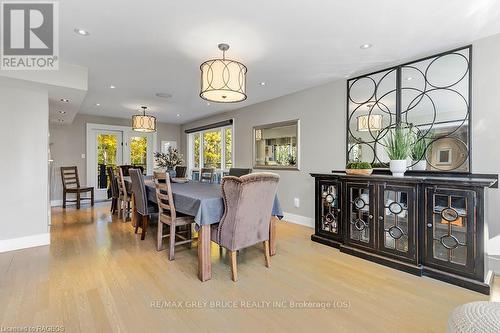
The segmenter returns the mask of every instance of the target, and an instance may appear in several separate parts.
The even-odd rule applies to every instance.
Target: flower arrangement
[[[183,155],[179,153],[179,151],[175,148],[169,147],[167,153],[157,152],[154,153],[155,162],[158,168],[166,168],[167,170],[171,170],[180,165],[183,164]]]

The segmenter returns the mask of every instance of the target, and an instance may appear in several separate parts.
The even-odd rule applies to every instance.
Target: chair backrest
[[[242,177],[240,176],[246,175],[252,173],[252,169],[248,168],[230,168],[229,172],[229,176]]]
[[[79,188],[80,186],[77,167],[76,166],[72,166],[68,167],[60,167],[63,189],[74,188]]]
[[[119,191],[117,179],[113,166],[108,166],[107,169],[107,173],[109,178],[110,184],[111,194],[112,198],[118,198],[119,196]]]
[[[143,175],[140,169],[129,169],[129,172],[131,180],[131,188],[134,195],[134,204],[136,209],[138,213],[144,216],[148,214],[148,204],[145,185]]]
[[[129,170],[133,168],[134,169],[139,169],[144,175],[144,167],[139,165],[136,166],[132,165],[120,165],[119,167],[121,168],[125,177],[130,176]]]
[[[124,179],[124,173],[123,169],[119,167],[119,168],[116,169],[116,174],[118,186],[119,194],[125,201],[128,200],[128,194],[126,186]],[[127,171],[128,173],[128,168]]]
[[[153,176],[154,176],[154,180],[159,213],[165,215],[169,216],[173,219],[177,218],[176,217],[176,212],[173,197],[171,186],[170,177],[167,172],[160,172],[154,171]]]
[[[214,172],[214,168],[202,168],[200,171],[200,182],[207,181],[211,183],[213,180]]]
[[[253,173],[239,177],[228,176],[223,178],[222,183],[223,198],[225,206],[225,211],[218,228],[218,237],[220,245],[232,251],[247,247],[269,239],[269,225],[279,180],[279,175],[272,173]]]
[[[186,177],[187,167],[185,166],[176,166],[175,170],[176,172],[176,178],[184,178]]]

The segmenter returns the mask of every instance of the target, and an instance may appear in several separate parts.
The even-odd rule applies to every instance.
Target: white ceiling
[[[358,0],[340,1],[306,0],[197,1],[191,0],[174,1],[132,0],[65,0],[60,2],[60,60],[89,68],[89,91],[79,113],[128,118],[142,105],[148,106],[159,120],[164,122],[183,123],[219,112],[249,105],[344,77],[367,69],[466,44],[476,39],[500,32],[500,0],[423,0],[413,1],[391,0]],[[224,105],[213,103],[209,106],[199,97],[200,64],[207,59],[220,56],[216,45],[221,42],[229,43],[231,47],[226,56],[244,63],[248,66],[247,87],[248,100],[242,103]],[[73,30],[78,27],[88,30],[91,36],[84,37],[75,34]],[[172,94],[172,98],[166,99],[155,97],[158,92]],[[373,44],[372,48],[362,50],[359,46],[365,43]],[[266,81],[266,86],[260,86],[260,81]]]

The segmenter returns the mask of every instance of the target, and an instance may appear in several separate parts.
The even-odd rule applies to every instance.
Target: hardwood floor
[[[271,257],[271,267],[266,269],[262,244],[238,253],[238,283],[231,282],[229,255],[219,252],[215,244],[212,250],[212,280],[203,283],[198,280],[196,241],[192,247],[177,247],[175,261],[168,261],[167,251],[157,252],[155,226],[150,229],[145,241],[135,234],[130,222],[124,223],[109,214],[109,204],[96,204],[95,208],[84,208],[79,211],[69,208],[65,211],[59,208],[53,210],[52,243],[49,247],[41,247],[0,254],[0,327],[48,325],[52,326],[63,325],[66,332],[256,332],[327,332],[445,332],[447,318],[451,310],[462,303],[489,299],[500,301],[500,290],[498,280],[490,297],[428,278],[420,278],[341,253],[337,250],[310,241],[311,228],[280,222],[278,226],[277,256]],[[323,309],[284,309],[276,306],[291,306],[292,302],[336,302],[337,308]],[[274,306],[266,306],[262,301],[275,301]],[[235,303],[239,308],[223,308]]]

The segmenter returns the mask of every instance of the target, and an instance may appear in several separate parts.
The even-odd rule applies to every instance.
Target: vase
[[[413,163],[416,163],[413,166],[413,170],[416,171],[425,171],[427,167],[427,161],[425,160],[421,160],[417,162],[413,161]]]
[[[176,173],[175,169],[170,168],[165,171],[169,174],[169,176],[171,179],[176,177]]]
[[[407,169],[407,161],[405,160],[391,160],[390,163],[390,170],[392,173],[394,177],[403,177]]]

